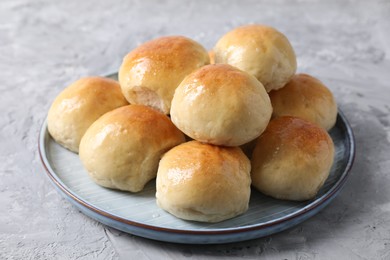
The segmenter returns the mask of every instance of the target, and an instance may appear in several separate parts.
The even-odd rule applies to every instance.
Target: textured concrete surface
[[[1,0],[0,5],[0,104],[1,108],[0,185],[0,259],[212,259],[253,258],[274,259],[390,259],[390,33],[390,1],[384,1],[213,1],[111,1],[53,1]],[[37,148],[38,133],[53,98],[69,83],[84,75],[100,75],[117,70],[123,56],[139,43],[161,35],[178,34],[189,36],[210,49],[222,34],[236,26],[254,22],[272,25],[287,35],[295,49],[298,57],[299,71],[313,74],[325,82],[334,93],[340,107],[349,119],[355,131],[357,146],[356,160],[349,180],[341,194],[322,212],[304,223],[284,232],[269,237],[234,244],[205,246],[179,245],[152,241],[123,233],[104,226],[80,213],[58,194],[45,176],[38,157]]]

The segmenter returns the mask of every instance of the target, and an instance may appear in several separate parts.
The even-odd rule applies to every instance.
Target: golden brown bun
[[[236,147],[222,147],[201,143],[197,141],[192,141],[177,146],[166,153],[161,160],[159,166],[156,183],[156,196],[158,206],[179,218],[205,222],[216,222],[228,219],[243,213],[247,210],[250,196],[250,162],[240,149]]]
[[[171,118],[174,124],[187,135],[196,140],[218,145],[233,146],[238,146],[248,142],[254,139],[260,135],[266,127],[270,119],[272,112],[272,108],[268,95],[261,83],[252,76],[245,72],[226,64],[218,64],[214,65],[207,65],[187,76],[176,90],[172,101]]]
[[[266,130],[259,138],[252,156],[252,169],[251,174],[253,186],[263,193],[275,198],[280,199],[299,201],[306,200],[314,198],[318,191],[324,183],[328,176],[334,159],[334,146],[331,138],[324,129],[314,124],[299,118],[286,116],[271,120]]]
[[[79,150],[79,144],[82,137],[89,126],[103,114],[114,109],[128,104],[122,93],[118,82],[111,79],[100,77],[86,77],[78,80],[62,91],[56,98],[49,109],[48,116],[48,131],[55,141],[70,150],[77,153]]]
[[[286,86],[281,89],[275,91],[271,91],[269,94],[273,108],[273,117],[285,116],[286,115],[299,117],[314,123],[322,127],[326,130],[330,130],[335,125],[337,116],[337,105],[331,91],[317,79],[307,74],[297,74],[290,80]]]
[[[215,63],[227,63],[247,72],[256,77],[264,86],[268,92],[274,89],[278,89],[283,87],[295,73],[297,65],[295,53],[288,39],[281,33],[272,27],[261,25],[245,25],[237,28],[227,33],[219,40],[214,48],[215,54]]]
[[[198,68],[209,63],[209,59],[208,52],[198,43],[188,38],[181,36],[166,36],[144,43],[129,53],[124,59],[119,71],[119,81],[123,92],[127,100],[132,104],[142,104],[150,106],[166,114],[170,111],[172,97],[176,88],[186,75]]]
[[[93,180],[98,184],[105,187],[136,192],[142,190],[145,184],[156,176],[159,161],[163,153],[184,141],[184,136],[171,122],[167,116],[149,107],[141,105],[128,105],[112,111],[104,115],[91,125],[82,139],[80,145],[80,158],[84,166]]]

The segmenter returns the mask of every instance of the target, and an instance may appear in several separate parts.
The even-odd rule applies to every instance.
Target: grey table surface
[[[1,108],[0,185],[0,259],[222,259],[226,258],[269,259],[390,259],[390,36],[390,1],[282,1],[182,1],[176,0],[154,1],[53,1],[1,0],[0,5],[0,104]],[[298,71],[309,73],[319,78],[333,91],[338,103],[353,127],[357,146],[355,162],[346,186],[336,199],[320,213],[296,227],[268,237],[237,243],[205,246],[183,245],[153,241],[124,233],[105,226],[85,216],[59,195],[45,175],[37,151],[38,134],[52,100],[68,84],[82,76],[101,75],[117,71],[124,55],[141,42],[164,35],[187,35],[211,49],[219,37],[232,28],[246,23],[262,23],[276,27],[290,39],[298,58]]]

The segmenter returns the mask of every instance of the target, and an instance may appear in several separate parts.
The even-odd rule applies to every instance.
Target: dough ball
[[[234,29],[226,34],[219,40],[214,48],[215,54],[215,63],[226,63],[245,71],[254,76],[262,83],[268,92],[274,89],[282,88],[290,79],[295,73],[297,66],[296,56],[290,43],[286,37],[282,33],[271,27],[262,25],[246,25]]]
[[[88,172],[91,178],[98,184],[105,187],[134,192],[141,191],[147,182],[156,177],[159,160],[164,153],[173,147],[185,141],[184,136],[172,123],[167,116],[149,107],[141,105],[129,105],[114,110],[104,115],[91,125],[83,137],[80,144],[80,158],[85,168]]]
[[[206,222],[217,222],[231,218],[243,213],[247,210],[251,191],[250,186],[251,182],[250,177],[250,161],[238,147],[223,147],[197,142],[199,141],[191,141],[175,147],[166,153],[161,160],[159,166],[156,183],[156,196],[158,206],[177,217],[182,219]]]
[[[145,43],[136,48],[125,57],[119,71],[119,80],[123,93],[128,101],[132,104],[141,104],[150,106],[166,114],[169,114],[172,98],[175,90],[182,80],[191,72],[209,63],[209,59],[208,52],[198,43],[188,38],[181,36],[167,36],[155,39]]]
[[[272,91],[269,94],[273,108],[273,117],[286,116],[292,116],[299,117],[314,123],[320,126],[326,130],[330,130],[335,125],[337,117],[337,105],[332,93],[321,81],[307,74],[297,74],[290,80],[286,86],[281,89]]]
[[[114,109],[128,104],[121,91],[119,83],[111,79],[100,77],[86,77],[78,80],[62,91],[56,98],[49,109],[48,116],[48,131],[55,141],[66,148],[77,153],[79,150],[80,141],[85,132],[92,123],[105,113]]]
[[[187,76],[176,90],[172,101],[171,118],[174,124],[187,135],[196,140],[217,145],[234,146],[238,146],[248,142],[259,136],[265,129],[270,119],[272,113],[272,109],[269,97],[261,83],[252,76],[245,72],[226,64],[216,64],[214,65],[207,65]]]
[[[271,120],[267,128],[259,138],[252,156],[252,169],[251,174],[253,186],[263,193],[277,199],[281,199],[299,201],[313,199],[326,180],[328,176],[334,160],[334,145],[330,136],[324,129],[314,124],[299,118],[293,117],[285,116]]]

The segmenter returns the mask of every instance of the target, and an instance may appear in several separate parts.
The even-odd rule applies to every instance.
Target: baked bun
[[[326,130],[330,130],[335,125],[337,116],[337,106],[332,93],[321,81],[307,74],[297,74],[290,80],[286,86],[281,89],[275,91],[271,91],[269,94],[273,108],[273,117],[285,116],[286,115],[299,117],[314,123],[322,127]]]
[[[55,141],[64,147],[76,153],[79,151],[79,144],[82,137],[89,126],[103,114],[114,109],[128,104],[122,93],[118,82],[111,79],[100,77],[86,77],[78,80],[63,90],[56,98],[49,109],[48,116],[48,131]]]
[[[334,157],[334,146],[331,138],[324,129],[314,124],[299,118],[286,116],[271,120],[267,128],[259,138],[252,156],[252,169],[251,174],[253,186],[263,193],[277,199],[281,199],[299,201],[313,199],[327,178],[333,163]]]
[[[268,95],[261,83],[252,76],[245,72],[226,64],[206,65],[186,77],[176,90],[172,101],[171,118],[174,124],[187,135],[196,140],[218,145],[233,146],[238,146],[248,142],[254,139],[260,135],[266,127],[270,119],[272,112],[272,108]]]
[[[250,161],[238,147],[221,147],[203,143],[196,141],[192,141],[177,146],[166,153],[160,161],[156,182],[156,196],[158,206],[177,217],[182,219],[206,222],[217,222],[231,218],[243,213],[247,210],[251,191],[250,188],[251,181],[250,176]]]
[[[209,63],[209,59],[208,52],[198,43],[188,38],[181,36],[166,36],[144,43],[129,53],[124,59],[119,71],[119,81],[123,92],[127,100],[132,104],[141,104],[150,106],[166,114],[170,111],[172,97],[176,88],[186,75],[198,68]]]
[[[289,41],[282,33],[271,27],[262,25],[249,25],[239,27],[227,33],[219,40],[214,48],[215,54],[215,63],[227,63],[247,72],[256,77],[264,86],[268,93],[273,89],[278,89],[283,87],[295,73],[297,65],[295,53]]]
[[[158,163],[162,155],[168,150],[184,141],[184,136],[171,122],[167,116],[149,107],[141,105],[129,105],[117,109],[105,114],[91,125],[83,137],[80,144],[80,158],[84,166],[93,180],[98,184],[105,187],[134,192],[141,191],[146,183],[150,180],[156,177]]]

